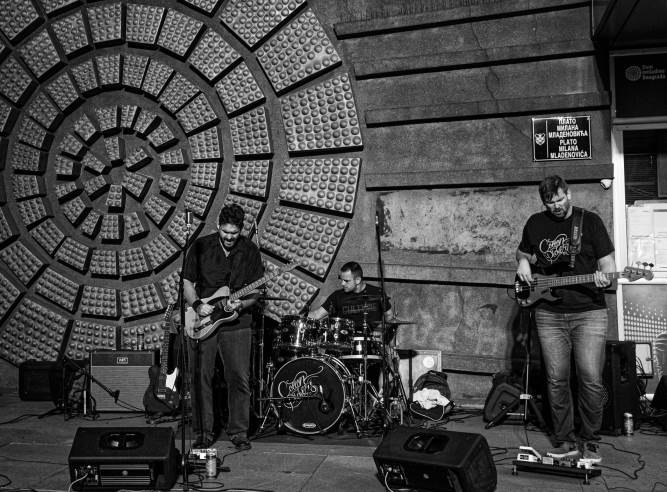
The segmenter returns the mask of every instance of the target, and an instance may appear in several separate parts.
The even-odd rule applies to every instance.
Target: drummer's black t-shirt
[[[351,319],[355,324],[358,331],[363,323],[363,312],[367,311],[367,321],[370,323],[382,320],[382,313],[390,309],[391,305],[387,297],[384,303],[381,303],[381,288],[366,283],[364,291],[357,293],[354,292],[348,293],[341,289],[334,291],[326,300],[322,306],[327,312],[330,317],[338,317]],[[363,299],[362,296],[369,296],[369,299]]]

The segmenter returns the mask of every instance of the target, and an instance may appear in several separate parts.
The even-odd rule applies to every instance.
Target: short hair
[[[348,271],[352,273],[353,277],[363,278],[363,271],[361,266],[356,262],[348,262],[341,266],[340,271],[343,272]]]
[[[218,225],[219,227],[225,224],[231,224],[237,227],[241,230],[243,229],[244,219],[245,213],[242,207],[236,204],[231,204],[223,207],[220,212],[218,219]]]
[[[550,200],[556,195],[558,194],[558,190],[561,189],[566,194],[569,188],[567,183],[564,179],[557,175],[553,175],[547,177],[543,179],[539,186],[539,192],[542,202],[545,203]]]

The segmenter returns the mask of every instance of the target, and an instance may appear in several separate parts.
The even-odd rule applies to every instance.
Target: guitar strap
[[[584,210],[578,207],[573,207],[572,227],[570,237],[570,244],[569,249],[570,257],[569,268],[574,269],[576,255],[581,251],[581,245],[582,229]]]

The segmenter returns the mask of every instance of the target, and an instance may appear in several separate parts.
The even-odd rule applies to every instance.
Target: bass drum
[[[351,375],[348,369],[337,359],[329,356],[321,357],[314,356],[297,358],[286,363],[277,371],[271,386],[271,398],[286,398],[279,409],[286,428],[300,434],[313,434],[324,433],[337,423],[345,408],[351,382]]]

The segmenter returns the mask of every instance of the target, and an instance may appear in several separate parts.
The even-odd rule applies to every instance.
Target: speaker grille
[[[100,384],[91,381],[90,394],[94,400],[95,410],[100,411],[144,411],[143,396],[150,383],[148,369],[157,362],[156,351],[95,351],[90,354],[90,371],[92,375]],[[106,386],[112,393],[118,391],[118,401],[101,386]]]

